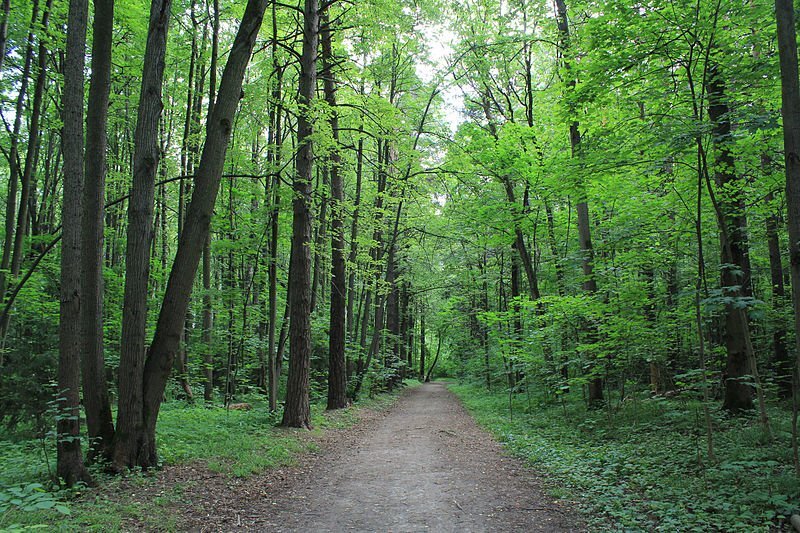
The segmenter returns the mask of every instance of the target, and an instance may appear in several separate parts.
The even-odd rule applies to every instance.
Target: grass
[[[350,408],[333,412],[326,412],[323,405],[312,404],[312,431],[277,428],[278,415],[269,413],[260,399],[252,398],[253,409],[249,411],[190,405],[175,400],[162,405],[157,433],[160,460],[166,465],[201,464],[213,471],[234,477],[246,478],[272,468],[293,463],[301,452],[313,450],[316,446],[312,438],[327,430],[347,428],[357,424],[361,409],[386,409],[398,397],[396,393],[365,398]],[[185,487],[179,484],[169,486],[143,505],[133,497],[128,500],[107,497],[116,491],[122,480],[96,472],[102,489],[80,487],[68,491],[59,489],[49,480],[55,467],[54,444],[46,440],[12,439],[0,440],[0,532],[21,531],[40,528],[49,531],[118,531],[135,521],[147,530],[174,531],[179,526],[171,509],[180,504]],[[143,491],[154,483],[151,473],[133,473],[125,478],[126,485],[141,486]],[[30,486],[31,501],[53,501],[52,506],[46,509],[27,504],[12,493]]]
[[[769,442],[755,418],[728,418],[720,411],[713,411],[716,463],[705,458],[705,436],[701,406],[693,401],[643,399],[625,404],[616,412],[586,410],[579,395],[573,394],[562,405],[527,399],[523,393],[515,399],[513,420],[509,417],[508,396],[504,391],[488,392],[484,387],[470,384],[451,384],[451,388],[482,425],[491,431],[514,453],[524,458],[543,474],[553,496],[579,502],[594,529],[629,531],[768,531],[776,529],[800,505],[800,481],[794,473],[790,445],[790,414],[773,406],[770,414],[776,440]]]

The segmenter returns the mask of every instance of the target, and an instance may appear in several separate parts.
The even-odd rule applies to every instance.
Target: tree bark
[[[363,123],[359,125],[359,134],[356,151],[356,185],[353,214],[352,216],[350,236],[350,249],[348,259],[350,266],[350,271],[348,275],[347,294],[347,331],[348,335],[352,340],[355,336],[356,330],[355,325],[357,321],[354,312],[355,287],[356,271],[355,265],[358,257],[358,225],[360,210],[363,170]]]
[[[420,381],[424,381],[425,377],[426,367],[426,344],[425,335],[426,331],[425,316],[424,311],[422,311],[420,317],[420,334],[419,332],[420,341],[419,339],[420,344],[419,377]]]
[[[268,331],[268,395],[269,407],[271,411],[276,411],[277,405],[281,362],[276,352],[277,304],[277,277],[279,234],[280,225],[279,220],[281,197],[281,177],[280,173],[282,140],[282,93],[283,71],[278,62],[278,55],[277,5],[273,1],[272,6],[272,46],[273,68],[276,76],[272,92],[273,105],[270,111],[271,116],[270,125],[270,145],[267,159],[271,162],[272,182],[272,208],[270,218],[270,252],[268,272],[269,283],[268,292],[268,312],[269,316]]]
[[[147,319],[147,292],[150,273],[150,244],[153,238],[153,207],[156,172],[160,155],[158,143],[158,126],[162,108],[161,95],[170,11],[172,0],[152,0],[144,56],[141,93],[134,137],[133,186],[128,206],[128,239],[125,260],[125,297],[122,312],[122,333],[119,372],[119,406],[114,446],[113,468],[120,471],[137,466],[147,468],[156,466],[155,443],[147,442],[143,407],[145,350]],[[183,324],[183,314],[179,317]]]
[[[386,357],[385,366],[390,372],[386,384],[389,390],[393,389],[398,380],[398,341],[400,330],[399,301],[399,295],[397,279],[397,272],[396,249],[393,238],[389,245],[388,254],[386,265],[386,284],[388,288],[388,293],[386,299],[386,334],[387,338],[386,342],[388,351],[384,352]]]
[[[81,341],[80,320],[81,305],[80,270],[80,229],[84,154],[83,125],[84,63],[88,9],[87,0],[71,0],[69,4],[68,24],[62,105],[64,166],[62,216],[63,227],[61,256],[59,344],[57,441],[57,475],[69,487],[80,481],[91,481],[84,466],[80,440],[80,407],[79,402]]]
[[[107,123],[110,85],[114,8],[114,0],[95,0],[94,7],[92,56],[87,118],[86,157],[82,228],[82,267],[83,303],[81,311],[81,333],[83,338],[82,373],[84,402],[90,446],[89,459],[99,456],[111,460],[114,433],[114,429],[105,371],[104,350],[103,309],[104,210],[106,173]]]
[[[329,181],[329,172],[327,168],[322,168],[320,173],[321,177],[322,187],[317,188],[320,197],[319,214],[316,220],[316,235],[313,248],[311,307],[312,314],[316,311],[320,296],[319,287],[325,283],[322,280],[323,277],[324,247],[327,236],[327,214],[329,201],[328,197]]]
[[[203,361],[204,391],[204,401],[210,404],[213,400],[214,352],[212,348],[213,322],[213,304],[211,294],[211,232],[209,231],[204,244],[202,259],[203,297],[202,316],[202,343],[204,348]],[[218,56],[218,43],[220,19],[219,12],[219,0],[213,0],[212,44],[208,116],[211,116],[216,98],[216,75]]]
[[[793,0],[775,0],[781,78],[784,151],[786,182],[787,220],[789,239],[790,268],[792,287],[792,301],[794,312],[796,367],[800,366],[800,82],[798,78],[798,57]]]
[[[555,267],[557,287],[559,296],[565,296],[564,270],[560,256],[555,235],[555,225],[553,209],[550,203],[545,200],[544,205],[546,213],[548,243]]]
[[[514,222],[514,230],[515,238],[514,247],[518,255],[526,276],[528,283],[528,296],[534,302],[540,298],[540,292],[538,286],[538,281],[531,256],[528,249],[520,224],[519,219],[523,215],[517,203],[514,192],[514,186],[509,176],[502,179],[508,202],[513,210]]]
[[[735,162],[729,147],[731,128],[725,85],[721,78],[717,64],[712,63],[709,68],[707,85],[708,99],[708,113],[712,128],[712,142],[716,151],[714,176],[719,192],[719,209],[717,219],[720,230],[720,243],[722,271],[721,276],[721,287],[726,298],[737,299],[750,296],[750,268],[744,199],[740,181],[735,172]],[[732,411],[748,410],[753,408],[753,387],[747,383],[751,374],[749,347],[749,323],[738,302],[725,303],[725,326],[723,337],[727,353],[726,367],[724,371],[725,393],[723,408]]]
[[[293,225],[290,273],[289,279],[290,323],[290,357],[285,408],[281,425],[292,427],[310,427],[309,388],[309,371],[311,351],[311,255],[310,251],[312,226],[311,213],[314,153],[312,140],[313,126],[309,114],[316,90],[316,62],[319,22],[319,0],[305,0],[304,9],[303,47],[300,64],[299,99],[300,108],[297,137],[298,148],[296,173],[293,182]]]
[[[339,152],[339,132],[336,93],[337,88],[335,74],[333,70],[334,62],[332,47],[331,25],[327,8],[322,17],[320,33],[322,52],[322,70],[325,99],[330,109],[330,125],[335,145],[330,155],[331,202],[331,282],[329,338],[329,364],[327,409],[338,409],[348,406],[345,360],[346,310],[346,297],[347,283],[345,265],[344,211],[343,201],[344,197],[343,177],[340,171],[341,159]]]
[[[144,443],[143,456],[149,457],[147,466],[153,466],[157,458],[155,444],[155,428],[162,398],[180,342],[181,333],[203,247],[209,232],[212,214],[217,195],[235,115],[242,92],[242,83],[263,18],[267,0],[249,0],[246,7],[223,73],[213,110],[206,127],[206,139],[195,175],[192,197],[188,207],[184,226],[170,274],[154,335],[144,368],[143,399]]]
[[[212,347],[213,313],[211,293],[211,261],[210,248],[211,234],[210,231],[204,243],[202,259],[203,299],[202,320],[202,331],[201,335],[203,348],[203,362],[204,392],[203,396],[206,403],[212,402],[214,389],[213,377],[214,373],[214,352]]]

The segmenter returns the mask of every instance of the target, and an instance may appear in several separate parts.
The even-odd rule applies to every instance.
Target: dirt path
[[[516,460],[505,455],[498,444],[475,423],[458,401],[441,383],[431,383],[407,392],[385,417],[369,423],[349,441],[318,455],[313,464],[279,479],[252,501],[253,506],[227,523],[227,528],[283,532],[341,532],[348,531],[391,532],[566,531],[581,530],[571,513],[544,495],[530,472]],[[217,522],[212,529],[226,528]]]

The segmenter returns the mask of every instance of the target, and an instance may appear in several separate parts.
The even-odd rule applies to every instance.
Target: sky
[[[448,68],[453,51],[453,46],[457,38],[456,34],[443,25],[425,25],[420,28],[420,34],[425,40],[429,50],[429,58],[433,65],[422,63],[416,65],[417,74],[424,82],[430,82],[434,77]],[[464,108],[462,92],[454,83],[451,76],[446,76],[441,94],[445,104],[445,118],[454,134],[459,124],[464,121]]]

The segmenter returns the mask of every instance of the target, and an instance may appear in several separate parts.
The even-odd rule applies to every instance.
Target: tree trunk
[[[43,33],[40,38],[37,55],[37,76],[34,91],[33,102],[28,129],[29,136],[24,166],[20,182],[20,197],[16,228],[14,235],[13,253],[11,263],[11,273],[14,278],[19,275],[24,255],[24,245],[28,227],[30,199],[38,149],[40,129],[39,124],[41,118],[43,98],[46,80],[48,51],[46,44],[45,34],[48,29],[53,0],[47,0],[41,20],[41,29]],[[6,331],[4,323],[1,331]]]
[[[214,369],[214,352],[212,347],[213,313],[211,293],[211,260],[210,251],[211,233],[209,232],[204,243],[202,261],[203,297],[202,324],[203,365],[204,387],[204,400],[207,404],[213,402],[213,397],[214,385],[213,381]]]
[[[37,59],[37,76],[34,91],[33,102],[28,129],[28,142],[23,170],[20,175],[17,150],[19,131],[12,138],[12,152],[9,163],[10,169],[9,200],[13,199],[10,191],[14,190],[13,201],[16,202],[17,176],[21,185],[21,191],[15,231],[7,235],[6,246],[12,246],[10,265],[12,279],[16,278],[20,272],[24,256],[24,246],[29,219],[32,188],[39,149],[40,122],[47,71],[46,66],[48,54],[44,34],[39,40]],[[42,29],[46,34],[53,0],[48,0],[41,21]],[[5,339],[11,315],[6,313],[0,321],[0,339]],[[0,273],[0,296],[4,295],[8,282],[4,273]],[[13,215],[8,217],[7,224],[13,224]],[[0,368],[4,357],[0,354]]]
[[[311,351],[311,255],[310,251],[312,226],[311,213],[314,153],[312,140],[313,126],[309,112],[316,90],[316,62],[319,21],[318,0],[305,0],[304,9],[303,47],[300,63],[299,102],[301,109],[298,118],[297,142],[298,146],[296,173],[293,182],[293,227],[289,282],[290,320],[290,357],[285,408],[282,425],[292,427],[310,427],[309,388],[309,371]]]
[[[408,341],[407,337],[408,323],[408,287],[406,281],[401,281],[398,287],[398,313],[399,317],[397,345],[398,374],[396,382],[401,383],[406,377],[406,369],[408,365],[407,354]]]
[[[114,429],[105,371],[104,348],[103,311],[104,207],[105,197],[108,102],[109,102],[114,10],[114,0],[94,0],[93,36],[91,70],[86,128],[86,158],[82,228],[82,276],[83,294],[81,314],[81,333],[83,338],[82,373],[84,402],[90,446],[89,459],[97,455],[107,460],[111,459],[114,434]]]
[[[484,248],[479,264],[480,268],[482,290],[481,301],[481,310],[488,313],[490,309],[489,306],[489,292],[487,274],[488,267],[487,262],[487,254]],[[484,353],[484,368],[487,390],[491,390],[491,375],[490,356],[489,333],[489,324],[482,324],[481,340]]]
[[[652,267],[647,267],[641,272],[644,279],[646,299],[643,306],[643,314],[649,328],[657,329],[657,319],[655,302],[656,300],[656,289],[655,272]],[[650,389],[652,394],[659,394],[664,392],[662,384],[661,362],[656,353],[650,355],[649,363]]]
[[[63,224],[61,258],[58,386],[57,451],[57,475],[69,487],[80,481],[90,481],[81,455],[79,404],[81,338],[80,323],[81,300],[80,285],[80,230],[83,172],[83,125],[84,63],[88,9],[87,0],[71,0],[69,5],[68,24],[62,103],[64,169],[62,215]]]
[[[533,261],[530,254],[518,219],[523,215],[517,203],[514,192],[514,187],[509,177],[504,177],[502,181],[506,192],[506,197],[514,212],[514,228],[515,238],[514,247],[519,257],[522,266],[525,272],[528,283],[528,295],[531,300],[536,302],[540,297],[537,276],[534,268]]]
[[[235,115],[242,92],[242,83],[263,18],[267,0],[249,0],[247,4],[221,79],[218,94],[206,127],[206,137],[199,163],[196,169],[192,197],[187,210],[186,219],[170,274],[154,335],[144,369],[144,382],[143,415],[146,447],[143,452],[152,462],[156,459],[155,428],[162,398],[179,345],[181,332],[188,307],[194,280],[210,226]]]
[[[5,294],[8,284],[7,272],[11,264],[11,253],[14,247],[14,231],[17,209],[17,194],[21,171],[19,164],[19,143],[25,110],[25,103],[33,60],[33,52],[34,30],[38,24],[39,10],[39,0],[33,0],[31,7],[31,24],[28,32],[27,45],[25,51],[25,59],[23,64],[16,104],[14,108],[14,124],[11,131],[11,145],[8,151],[9,180],[6,202],[5,239],[3,246],[3,253],[0,259],[0,294]],[[81,105],[81,116],[83,113],[83,105]]]
[[[721,282],[723,296],[734,299],[750,296],[750,269],[744,199],[741,182],[735,173],[734,160],[729,147],[731,128],[728,105],[725,100],[725,87],[716,64],[710,64],[707,84],[708,100],[708,113],[712,128],[712,142],[716,151],[714,176],[719,192],[719,210],[717,218],[720,229],[720,242],[722,271]],[[723,337],[727,353],[726,367],[724,371],[725,393],[723,408],[733,412],[753,409],[753,389],[747,376],[751,375],[749,347],[749,326],[746,316],[737,303],[727,303],[725,307],[725,325]]]
[[[203,328],[201,335],[203,350],[203,402],[210,403],[214,401],[214,350],[211,345],[214,325],[214,310],[211,295],[211,230],[206,236],[203,248]],[[209,92],[208,111],[209,117],[214,107],[216,85],[216,78],[219,32],[219,1],[213,0],[213,17],[211,43],[211,88]],[[184,135],[188,136],[190,121],[192,96],[191,98],[192,85],[191,76],[193,72],[189,71],[190,78],[188,86],[189,95],[187,96],[186,121],[184,128]],[[192,43],[193,51],[196,47],[196,38],[193,31],[192,36]]]
[[[319,288],[323,283],[323,272],[324,246],[327,235],[328,190],[329,186],[328,171],[327,167],[320,170],[322,187],[317,187],[320,197],[319,215],[316,221],[316,236],[314,242],[313,252],[311,295],[311,310],[313,314],[316,310],[320,295]]]
[[[521,317],[521,307],[519,303],[520,291],[520,258],[515,249],[511,256],[510,284],[512,301],[511,307],[512,315],[512,349],[508,358],[508,380],[509,388],[513,390],[517,382],[517,367],[516,363],[520,352],[522,348],[523,334],[523,327]],[[512,244],[512,249],[516,246]]]
[[[420,340],[420,354],[419,377],[420,381],[424,381],[425,377],[426,369],[426,347],[425,332],[426,334],[425,315],[423,310],[420,317],[420,334],[419,332]]]
[[[363,318],[361,326],[360,341],[361,352],[366,349],[366,359],[357,374],[354,390],[354,397],[358,397],[362,386],[364,377],[369,370],[373,356],[378,353],[383,325],[384,301],[380,289],[382,277],[380,267],[376,266],[372,282],[373,289],[367,292]],[[376,195],[374,200],[373,233],[373,244],[370,251],[370,256],[373,265],[378,265],[381,257],[381,248],[383,241],[382,229],[383,221],[383,202],[386,189],[387,175],[386,169],[389,164],[389,152],[388,143],[378,140],[377,147],[378,158],[377,185]],[[370,307],[374,310],[373,334],[368,349],[366,345]],[[374,294],[374,304],[371,303]]]
[[[437,344],[437,349],[432,363],[425,376],[424,382],[431,382],[431,376],[439,359],[440,352],[442,344],[442,336],[443,332],[439,330],[437,337],[438,337]]]
[[[359,134],[356,151],[356,186],[353,215],[352,216],[350,238],[350,250],[347,262],[352,266],[348,275],[347,294],[347,331],[349,338],[354,339],[356,329],[355,325],[357,321],[354,312],[355,285],[356,273],[355,265],[358,257],[358,223],[360,211],[361,196],[363,172],[363,124],[359,124]]]
[[[154,183],[159,160],[158,127],[163,105],[161,95],[171,0],[152,0],[150,14],[134,143],[133,172],[133,183],[128,209],[128,222],[124,300],[119,377],[118,419],[115,437],[113,467],[119,471],[138,466],[147,468],[156,466],[155,443],[146,441],[148,437],[144,424],[143,400],[147,313],[147,301],[150,261],[149,254],[153,233]],[[178,318],[183,323],[183,315]]]
[[[798,58],[793,0],[775,0],[778,42],[781,75],[784,150],[786,181],[787,221],[789,237],[790,270],[792,285],[792,300],[794,312],[795,342],[796,357],[800,363],[800,82],[798,78]]]
[[[213,390],[214,352],[212,348],[213,322],[213,303],[211,295],[211,232],[209,231],[205,239],[202,256],[202,274],[203,286],[202,309],[202,327],[201,338],[204,349],[203,362],[204,402],[209,403],[213,402]],[[209,90],[208,117],[212,114],[216,98],[216,80],[218,57],[218,48],[220,17],[219,12],[219,0],[213,0],[212,27],[212,42]]]
[[[392,391],[398,380],[398,339],[400,331],[399,300],[399,295],[397,277],[396,250],[393,238],[389,246],[386,270],[386,284],[388,288],[388,292],[386,302],[386,328],[388,353],[386,353],[386,368],[390,371],[386,385]]]
[[[270,111],[271,115],[270,144],[268,158],[272,165],[272,208],[270,218],[270,254],[268,272],[269,283],[268,292],[269,321],[268,326],[268,387],[269,407],[271,411],[277,410],[277,402],[281,362],[276,353],[275,337],[277,325],[277,270],[279,235],[279,220],[281,197],[281,178],[280,173],[282,138],[282,107],[281,103],[282,93],[282,81],[283,72],[278,63],[277,53],[278,49],[277,10],[275,1],[272,5],[272,46],[273,70],[276,75],[272,92],[274,104]]]
[[[773,308],[777,310],[782,308],[784,304],[785,292],[783,277],[783,269],[780,245],[778,233],[781,222],[780,217],[775,211],[773,204],[773,194],[769,193],[765,200],[767,207],[771,212],[766,218],[766,235],[768,243],[771,282],[773,302]],[[773,366],[778,387],[778,394],[780,398],[786,400],[791,398],[792,390],[792,361],[787,347],[786,330],[782,321],[776,321],[772,336],[773,352]]]
[[[582,183],[579,189],[580,196],[576,207],[580,249],[582,258],[582,268],[584,277],[583,290],[593,296],[597,291],[597,285],[593,269],[594,254],[591,238],[591,225],[588,204],[585,198],[585,191]],[[555,0],[556,5],[558,30],[561,38],[561,47],[565,56],[570,48],[570,32],[566,5],[564,0]],[[579,122],[574,119],[570,124],[570,142],[573,158],[581,158],[581,138]],[[603,382],[601,377],[593,377],[589,383],[589,395],[588,400],[590,405],[599,403],[603,401]],[[571,77],[567,79],[566,84],[569,90],[574,90],[576,86],[576,80]],[[565,70],[568,76],[571,68],[571,62],[564,56],[563,61]],[[589,332],[590,338],[596,336],[595,328],[590,325]],[[575,115],[575,110],[570,108],[570,116]]]
[[[343,202],[344,198],[343,178],[340,171],[341,159],[339,152],[339,133],[336,94],[337,88],[334,67],[330,21],[327,8],[322,17],[320,33],[322,49],[322,70],[325,99],[330,108],[329,120],[335,146],[330,155],[331,205],[331,282],[330,307],[328,388],[327,409],[339,409],[348,405],[345,361],[346,307],[346,297],[347,283],[345,265],[344,210]]]
[[[0,20],[0,73],[2,70],[2,65],[5,59],[6,53],[9,15],[10,11],[10,0],[3,0],[2,7],[2,20]]]
[[[549,201],[544,201],[544,205],[546,213],[548,243],[555,267],[557,287],[559,296],[565,296],[564,270],[560,256],[555,235],[555,226],[553,209]]]
[[[10,147],[8,151],[9,179],[6,202],[5,223],[5,231],[2,255],[0,259],[0,294],[5,295],[8,285],[7,273],[10,269],[11,260],[14,243],[14,236],[17,208],[17,199],[21,170],[19,164],[19,144],[24,113],[24,108],[34,51],[34,30],[38,24],[39,0],[33,0],[30,27],[27,37],[27,43],[18,91],[16,97],[14,121],[11,132]],[[83,108],[81,103],[81,116],[83,113]],[[86,27],[83,31],[85,40]],[[81,126],[81,138],[83,130]]]

